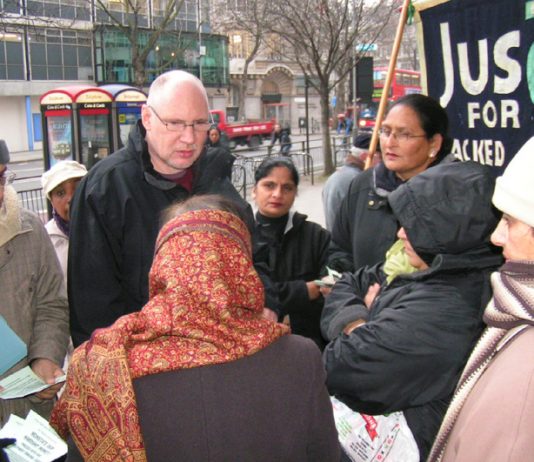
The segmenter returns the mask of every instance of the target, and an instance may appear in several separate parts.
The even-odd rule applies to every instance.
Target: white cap
[[[500,210],[514,218],[534,227],[534,136],[525,143],[507,166],[502,176],[497,178],[492,202]]]
[[[58,162],[49,170],[43,173],[41,180],[42,187],[48,199],[50,199],[50,193],[59,185],[67,180],[81,178],[87,174],[87,170],[85,166],[73,160],[64,160]]]

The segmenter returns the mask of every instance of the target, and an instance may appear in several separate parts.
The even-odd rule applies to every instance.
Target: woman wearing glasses
[[[398,224],[387,203],[388,195],[406,181],[430,167],[454,159],[449,155],[452,143],[447,134],[448,128],[448,118],[444,109],[432,98],[418,94],[403,97],[393,104],[382,124],[380,132],[380,144],[383,162],[364,172],[353,180],[348,193],[341,205],[332,230],[332,241],[333,253],[329,261],[329,266],[340,271],[353,271],[365,265],[372,265],[382,260],[387,250],[395,240]]]

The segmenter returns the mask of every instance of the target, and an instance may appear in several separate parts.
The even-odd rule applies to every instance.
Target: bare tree
[[[251,63],[257,56],[259,52],[265,45],[265,41],[268,22],[267,17],[269,9],[268,1],[262,0],[245,0],[239,5],[232,4],[232,2],[225,0],[213,1],[211,20],[212,29],[220,33],[231,35],[234,33],[238,33],[244,42],[241,50],[242,54],[238,57],[244,58],[243,72],[239,81],[238,100],[238,112],[242,117],[246,118],[245,100],[248,77],[248,70]]]
[[[148,20],[150,12],[146,10],[148,2],[144,0],[122,0],[118,2],[111,2],[107,0],[94,0],[97,16],[104,15],[106,20],[114,27],[121,31],[127,39],[131,47],[132,64],[134,72],[134,85],[141,87],[146,83],[146,63],[151,52],[155,51],[157,43],[162,34],[170,30],[185,0],[168,0],[161,3],[165,6],[157,16]],[[139,39],[141,33],[148,33],[146,43]]]
[[[356,49],[357,42],[374,43],[395,7],[388,2],[379,2],[373,6],[367,0],[269,0],[270,9],[268,25],[271,31],[279,35],[287,45],[284,52],[285,56],[297,62],[303,72],[309,79],[309,83],[318,93],[320,98],[325,174],[330,174],[335,170],[329,133],[329,95],[332,90],[350,71],[350,63],[359,59]]]

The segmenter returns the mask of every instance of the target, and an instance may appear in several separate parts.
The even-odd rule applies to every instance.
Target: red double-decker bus
[[[394,102],[401,97],[410,94],[422,92],[421,81],[421,75],[419,71],[400,69],[395,69],[395,73],[393,77],[388,95],[388,103]],[[378,107],[382,94],[387,74],[387,67],[375,67],[373,70],[374,88],[373,93],[373,103],[365,108],[360,112],[359,123],[360,129],[371,130],[374,128],[376,115]]]
[[[393,78],[388,96],[388,101],[394,101],[403,96],[415,93],[421,93],[421,73],[417,71],[401,69],[395,69],[395,73]],[[373,70],[374,87],[373,96],[373,100],[379,101],[381,97],[387,73],[387,67],[378,67]]]

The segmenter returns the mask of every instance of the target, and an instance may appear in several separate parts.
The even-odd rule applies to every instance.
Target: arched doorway
[[[293,91],[293,75],[291,70],[283,66],[275,66],[267,72],[262,83],[261,93],[261,97],[263,105],[263,114],[265,119],[270,119],[274,118],[283,125],[291,125],[291,106],[290,102]]]

